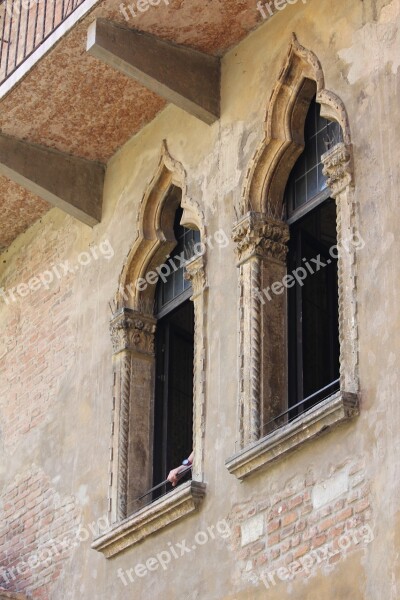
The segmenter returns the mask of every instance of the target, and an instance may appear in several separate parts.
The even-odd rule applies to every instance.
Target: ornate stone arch
[[[154,297],[157,280],[156,268],[165,263],[176,244],[173,227],[176,210],[179,205],[183,208],[182,225],[200,230],[202,237],[206,233],[203,213],[198,204],[188,197],[184,167],[172,158],[164,141],[162,145],[161,157],[155,174],[147,188],[139,207],[137,221],[137,236],[123,266],[115,299],[115,312],[110,325],[113,348],[113,365],[114,377],[109,494],[109,510],[111,523],[117,524],[130,516],[129,534],[117,540],[113,533],[95,542],[94,546],[110,556],[170,522],[167,517],[170,502],[172,521],[195,509],[204,492],[203,477],[203,441],[205,425],[206,311],[207,292],[205,269],[205,244],[203,254],[197,255],[186,265],[187,278],[192,281],[195,320],[194,351],[194,448],[193,481],[181,486],[178,507],[174,504],[174,500],[167,499],[160,509],[160,519],[154,517],[156,509],[151,510],[151,524],[141,517],[137,522],[134,515],[142,506],[136,501],[139,496],[150,489],[152,482],[152,466],[155,368],[154,339],[157,323],[153,313]],[[150,273],[152,278],[145,279]]]
[[[344,145],[351,151],[351,141],[349,121],[344,104],[338,96],[325,88],[325,79],[321,64],[314,53],[300,45],[293,32],[288,52],[269,102],[265,124],[265,135],[251,162],[247,172],[240,210],[241,216],[250,211],[264,213],[273,218],[281,219],[283,196],[288,176],[304,147],[304,123],[311,99],[316,95],[316,100],[321,106],[321,113],[325,118],[338,122],[342,129]]]
[[[263,426],[287,409],[287,396],[286,293],[273,296],[273,301],[268,301],[262,291],[283,280],[286,274],[286,259],[289,228],[283,220],[284,193],[289,175],[304,147],[304,123],[311,100],[315,94],[323,116],[340,124],[344,141],[337,141],[322,158],[332,197],[336,199],[338,245],[346,250],[339,255],[339,306],[340,380],[341,396],[335,410],[316,432],[357,413],[358,403],[358,363],[356,281],[356,249],[350,244],[357,232],[352,163],[352,150],[349,122],[344,104],[333,92],[326,90],[322,67],[314,53],[301,46],[293,33],[288,53],[269,101],[265,125],[265,136],[249,166],[239,210],[240,217],[233,230],[233,238],[237,245],[239,276],[239,389],[238,407],[239,437],[242,449],[266,436],[270,432]],[[268,462],[265,452],[258,453],[252,449],[248,458],[245,450],[240,456],[227,461],[229,470],[242,478]]]
[[[202,238],[205,239],[206,233],[204,214],[198,203],[192,200],[187,194],[186,174],[182,164],[174,159],[169,153],[166,140],[163,140],[160,159],[156,172],[146,190],[139,207],[136,224],[137,235],[132,247],[125,261],[120,278],[118,291],[115,300],[118,308],[127,307],[137,310],[142,310],[151,306],[154,292],[154,286],[147,286],[144,290],[135,284],[148,273],[163,263],[176,244],[173,230],[174,214],[179,204],[183,208],[183,215],[181,223],[186,227],[199,230]],[[181,192],[171,197],[171,193],[174,188]]]

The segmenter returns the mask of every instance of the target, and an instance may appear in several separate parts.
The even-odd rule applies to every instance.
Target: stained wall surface
[[[26,593],[29,598],[48,600],[101,600],[105,599],[256,600],[260,598],[386,600],[398,598],[400,523],[398,500],[400,492],[400,410],[398,400],[399,323],[397,191],[400,185],[399,52],[400,0],[390,2],[310,0],[289,5],[233,49],[223,58],[222,119],[210,127],[170,105],[114,155],[107,165],[103,221],[91,230],[54,208],[13,243],[0,264],[0,447],[0,588]],[[287,54],[293,30],[301,44],[315,53],[324,69],[327,88],[342,98],[349,116],[354,154],[355,194],[359,212],[359,231],[366,245],[359,251],[357,284],[361,415],[350,423],[326,433],[242,483],[228,473],[224,461],[237,450],[237,302],[237,270],[234,244],[216,246],[206,254],[208,286],[205,459],[206,496],[198,511],[110,560],[89,547],[101,520],[108,512],[109,454],[113,382],[110,331],[111,305],[126,256],[136,239],[138,206],[157,168],[164,138],[172,157],[185,167],[189,197],[200,204],[210,237],[221,228],[230,239],[250,162],[262,139],[269,99]],[[133,569],[172,547],[181,548],[184,540],[190,551],[152,572],[139,577]],[[303,557],[301,572],[290,580],[281,580],[276,570]],[[195,546],[212,525],[218,534]],[[20,286],[34,277],[38,278],[35,292]],[[23,561],[25,565],[14,578],[7,570]],[[310,551],[322,548],[318,559],[309,560]]]

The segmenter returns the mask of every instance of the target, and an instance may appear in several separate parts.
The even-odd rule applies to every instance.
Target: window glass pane
[[[336,206],[334,200],[329,199],[291,226],[291,236],[288,261],[288,274],[300,267],[307,267],[308,273],[302,283],[289,290],[288,297],[289,361],[289,403],[291,407],[313,395],[314,397],[293,411],[292,417],[309,408],[337,389],[337,384],[325,391],[319,391],[337,380],[339,376],[338,296],[337,261],[328,251],[337,243],[336,228]]]
[[[340,127],[337,123],[328,121],[320,115],[320,105],[313,100],[311,104],[306,118],[304,135],[305,139],[305,148],[295,165],[289,178],[285,194],[288,212],[289,217],[297,208],[302,206],[314,198],[327,187],[326,180],[322,172],[323,166],[321,160],[321,156],[330,148],[341,141],[341,131]]]
[[[179,207],[175,215],[174,231],[177,244],[166,264],[170,270],[169,275],[165,268],[163,278],[158,281],[156,293],[156,305],[155,310],[156,315],[170,303],[174,303],[178,299],[180,295],[191,287],[190,281],[184,279],[185,268],[184,264],[193,257],[196,251],[199,252],[201,247],[195,245],[200,241],[200,231],[192,230],[179,225],[182,218],[183,210]]]

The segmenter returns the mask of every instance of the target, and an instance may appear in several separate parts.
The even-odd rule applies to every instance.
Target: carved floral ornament
[[[269,257],[281,261],[285,261],[288,248],[287,243],[289,239],[289,229],[287,225],[281,221],[271,219],[262,214],[250,212],[243,219],[238,222],[233,231],[233,240],[237,245],[237,251],[239,262],[243,262],[252,256]]]
[[[338,145],[342,150],[336,155],[334,160],[343,162],[343,151],[346,157],[346,168],[345,185],[351,183],[352,151],[349,121],[344,104],[336,94],[326,89],[324,73],[320,62],[315,54],[301,45],[298,41],[296,35],[292,34],[290,45],[268,105],[265,123],[265,135],[250,163],[245,179],[244,189],[239,208],[239,214],[244,216],[251,210],[279,220],[282,214],[282,206],[285,188],[288,176],[294,166],[304,147],[304,122],[309,104],[314,96],[321,107],[321,116],[340,124],[344,142]],[[331,177],[329,172],[330,186],[336,181],[335,177],[340,175],[340,171]],[[331,155],[332,150],[325,155]]]
[[[113,318],[110,325],[110,329],[114,353],[116,354],[124,350],[136,351],[152,355],[154,352],[154,336],[156,328],[156,321],[153,317],[140,314],[130,309],[125,308]]]
[[[206,289],[207,285],[206,281],[205,264],[205,258],[204,253],[200,255],[195,257],[186,263],[186,267],[184,277],[185,279],[190,281],[192,285],[193,293],[192,299],[196,298],[200,294]]]
[[[333,148],[322,156],[322,161],[324,165],[323,173],[326,178],[327,176],[327,185],[331,190],[333,198],[335,197],[353,183],[352,152],[351,146],[347,146],[343,143],[339,143]]]

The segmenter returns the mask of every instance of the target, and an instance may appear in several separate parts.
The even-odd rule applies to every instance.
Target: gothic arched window
[[[320,105],[312,100],[305,123],[305,147],[290,175],[285,193],[287,222],[290,227],[290,237],[288,257],[288,276],[295,276],[288,292],[288,393],[289,417],[292,418],[310,408],[339,389],[338,269],[337,260],[336,205],[330,194],[323,172],[321,157],[329,148],[341,141],[340,125],[320,117]]]

